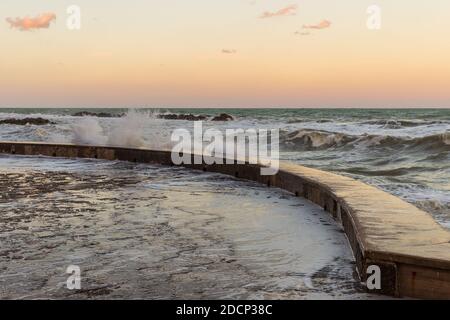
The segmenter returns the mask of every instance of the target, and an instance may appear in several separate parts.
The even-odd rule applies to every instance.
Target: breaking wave
[[[118,118],[113,126],[103,127],[100,123],[98,118],[92,117],[87,117],[83,118],[72,126],[72,142],[76,144],[121,146],[132,147],[142,147],[145,145],[144,136],[144,128],[147,120],[152,118],[154,115],[146,112],[140,112],[132,109],[127,112],[125,116]]]
[[[450,151],[450,131],[440,134],[431,135],[422,137],[404,137],[385,135],[374,135],[366,134],[358,136],[341,133],[307,129],[304,129],[291,132],[283,132],[280,136],[280,143],[282,147],[292,150],[309,150],[335,148],[353,148],[357,147],[374,148],[393,148],[400,147],[431,151]]]
[[[423,126],[427,126],[443,124],[450,124],[450,122],[449,122],[442,120],[429,121],[423,120],[400,120],[391,119],[387,120],[372,120],[363,122],[363,124],[376,125],[386,129],[398,129],[414,127]]]

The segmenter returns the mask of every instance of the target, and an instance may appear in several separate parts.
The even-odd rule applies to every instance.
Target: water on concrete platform
[[[283,191],[221,175],[168,167],[96,160],[76,160],[0,155],[0,298],[38,299],[42,298],[83,299],[244,299],[369,298],[355,277],[353,258],[344,233],[328,214],[314,204]],[[70,264],[81,268],[81,290],[68,291],[66,269]]]

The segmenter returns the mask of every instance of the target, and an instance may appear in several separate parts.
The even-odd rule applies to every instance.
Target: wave
[[[343,169],[344,172],[355,175],[359,175],[369,177],[376,177],[380,176],[389,177],[398,177],[406,175],[412,172],[418,173],[419,172],[429,172],[435,170],[439,170],[439,168],[421,167],[417,166],[415,167],[402,167],[387,169],[382,169],[359,167]]]
[[[332,148],[343,148],[347,147],[352,148],[360,147],[367,148],[412,148],[425,151],[429,151],[433,150],[438,151],[450,151],[450,131],[444,133],[421,137],[404,137],[385,135],[371,135],[367,134],[359,136],[333,132],[307,129],[303,129],[290,132],[282,132],[280,135],[280,145],[288,149],[301,150],[327,149]]]
[[[332,147],[336,147],[343,146],[355,140],[356,138],[352,136],[341,133],[335,133],[324,131],[313,130],[305,129],[297,130],[289,133],[283,132],[280,135],[280,141],[281,145],[288,147],[301,147],[311,149],[326,149]]]
[[[117,119],[118,122],[114,126],[107,128],[102,127],[97,118],[91,117],[87,117],[73,125],[72,129],[73,131],[72,142],[76,144],[101,145],[108,145],[132,147],[140,147],[144,146],[144,134],[143,132],[145,123],[148,119],[152,119],[152,115],[148,113],[139,112],[131,108],[124,116]]]
[[[422,126],[426,126],[441,125],[446,124],[450,125],[450,121],[444,120],[412,120],[390,119],[377,119],[365,121],[361,121],[361,119],[347,119],[343,118],[339,119],[333,119],[321,118],[317,119],[309,118],[294,118],[286,121],[287,124],[308,123],[324,124],[339,121],[345,123],[350,123],[356,125],[366,125],[375,126],[379,127],[383,129],[399,129],[412,128]]]
[[[287,121],[286,123],[289,124],[301,123],[310,122],[314,122],[319,124],[324,123],[329,123],[334,122],[337,120],[329,119],[310,119],[302,118],[300,119],[292,119]]]
[[[447,218],[443,220],[447,220],[450,215],[450,202],[443,202],[438,200],[432,199],[429,199],[425,200],[420,200],[412,201],[413,204],[423,210],[435,215],[435,216],[445,218]]]
[[[363,122],[363,124],[373,125],[377,125],[380,126],[385,129],[396,129],[416,127],[420,126],[424,126],[444,124],[450,124],[450,122],[442,120],[431,121],[419,120],[398,120],[390,119],[388,120],[372,120]]]

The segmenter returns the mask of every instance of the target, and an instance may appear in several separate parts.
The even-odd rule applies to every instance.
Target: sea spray
[[[129,147],[141,147],[145,146],[144,133],[145,124],[154,117],[153,113],[145,112],[139,112],[131,108],[123,117],[116,119],[107,127],[102,126],[97,118],[91,117],[85,117],[72,126],[72,143],[78,144],[97,145],[103,145]]]
[[[106,143],[107,139],[102,128],[97,119],[91,118],[84,118],[80,120],[80,121],[73,125],[72,130],[73,134],[72,138],[72,142],[76,144],[99,145],[103,145]]]
[[[108,137],[107,142],[108,145],[123,146],[132,147],[140,147],[144,146],[144,131],[145,125],[147,121],[152,116],[147,112],[139,112],[131,108],[124,117],[118,119],[118,124],[113,126],[108,133]]]

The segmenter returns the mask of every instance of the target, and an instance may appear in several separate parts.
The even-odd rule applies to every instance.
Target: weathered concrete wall
[[[429,298],[450,299],[450,233],[437,224],[431,216],[415,207],[397,198],[378,189],[352,179],[334,174],[287,163],[282,163],[278,174],[274,176],[260,176],[260,166],[245,164],[223,165],[192,165],[184,166],[206,171],[222,173],[245,179],[261,182],[267,185],[282,188],[307,199],[321,206],[341,223],[346,233],[355,256],[358,270],[363,282],[367,276],[367,268],[373,264],[381,268],[381,293],[396,296],[404,296],[420,298]],[[57,157],[92,158],[172,165],[170,151],[163,151],[109,147],[99,147],[34,143],[18,143],[0,142],[0,153],[24,155],[39,155]]]

